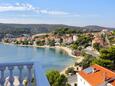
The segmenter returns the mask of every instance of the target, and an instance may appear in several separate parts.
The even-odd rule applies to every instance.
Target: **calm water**
[[[73,58],[69,56],[63,51],[58,49],[42,48],[37,48],[27,47],[23,47],[12,45],[8,45],[0,44],[0,62],[22,62],[35,61],[39,62],[39,63],[45,70],[48,69],[53,69],[51,68],[61,70],[65,67],[71,64],[75,61],[74,58]]]

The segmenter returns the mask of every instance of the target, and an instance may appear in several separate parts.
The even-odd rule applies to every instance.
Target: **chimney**
[[[92,73],[95,73],[97,71],[96,68],[93,68]]]

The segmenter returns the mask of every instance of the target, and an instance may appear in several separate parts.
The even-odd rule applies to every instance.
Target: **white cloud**
[[[62,11],[58,11],[43,9],[37,8],[31,5],[32,4],[25,3],[27,4],[21,3],[17,3],[13,5],[9,4],[3,5],[0,6],[0,12],[5,12],[10,11],[8,12],[13,11],[32,11],[36,13],[41,14],[54,15],[69,15],[70,13]]]
[[[54,16],[70,17],[98,17],[101,15],[91,14],[82,14],[84,15],[80,14],[81,15],[77,14],[71,13],[63,11],[52,10],[37,8],[39,7],[34,7],[33,5],[26,3],[18,3],[12,4],[6,3],[8,4],[1,4],[0,7],[0,12],[9,12],[16,11],[23,12],[27,12],[28,11],[33,12],[37,14],[42,14]],[[26,16],[28,16],[27,14]]]
[[[29,9],[28,5],[25,5],[25,6],[21,4],[20,5],[18,4],[12,5],[8,4],[10,5],[1,5],[0,8],[0,12],[13,11],[24,11],[29,10]]]
[[[61,11],[53,11],[43,10],[39,10],[40,14],[41,13],[52,15],[69,15],[69,13]]]

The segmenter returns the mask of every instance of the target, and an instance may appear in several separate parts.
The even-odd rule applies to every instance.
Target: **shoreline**
[[[10,45],[14,45],[24,47],[29,47],[42,48],[52,48],[61,49],[68,53],[69,56],[76,58],[77,56],[72,55],[72,50],[66,47],[60,46],[49,46],[45,45],[43,46],[31,45],[19,45],[10,43],[6,43],[0,42],[2,44]]]
[[[0,42],[2,44],[10,45],[14,45],[22,47],[28,47],[41,48],[51,48],[64,50],[68,55],[78,60],[79,58],[78,64],[80,61],[81,60],[84,58],[81,56],[76,56],[72,54],[72,49],[62,46],[49,46],[45,45],[43,46],[31,45],[19,45],[10,43],[6,43]],[[81,58],[81,59],[80,60],[80,58]]]
[[[78,63],[82,62],[83,58],[83,56],[76,56],[72,55],[72,50],[69,48],[61,46],[44,46],[46,45],[42,46],[30,45],[18,45],[10,43],[6,43],[0,42],[2,44],[10,45],[14,45],[22,47],[27,47],[40,48],[50,48],[63,50],[70,56],[73,58],[75,58],[77,63]],[[63,70],[59,72],[62,74],[64,74],[67,69],[68,68],[73,66],[75,64],[73,63],[71,64],[63,69]]]

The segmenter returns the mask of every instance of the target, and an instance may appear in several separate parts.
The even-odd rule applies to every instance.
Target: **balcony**
[[[15,83],[14,85],[15,80],[14,76],[18,77],[17,80],[19,84],[20,85],[16,85],[19,86],[24,86],[23,82],[26,76],[27,82],[28,80],[27,86],[46,86],[50,86],[48,81],[44,73],[42,68],[41,68],[37,62],[22,62],[20,63],[0,63],[0,86],[16,86]],[[8,78],[8,83],[9,85],[6,84],[6,78]],[[33,84],[32,82],[31,82],[34,77],[34,85]],[[25,75],[24,73],[25,70]]]

